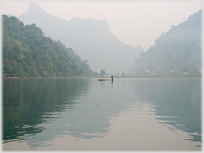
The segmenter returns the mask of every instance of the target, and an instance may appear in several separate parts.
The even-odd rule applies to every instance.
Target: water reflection
[[[102,138],[109,130],[110,124],[109,122],[111,117],[119,113],[130,103],[132,103],[131,98],[127,99],[128,94],[125,96],[126,91],[119,85],[117,89],[113,91],[113,85],[109,82],[97,82],[96,79],[81,79],[74,78],[70,79],[4,79],[4,101],[3,106],[4,114],[3,112],[4,119],[3,123],[4,143],[11,141],[22,140],[26,141],[32,149],[33,148],[46,145],[42,143],[64,134],[73,136],[76,138],[90,139],[95,138]],[[119,97],[122,93],[125,97]]]
[[[159,79],[155,78],[153,79],[139,80],[136,82],[132,82],[135,87],[137,93],[143,93],[143,96],[140,96],[140,100],[146,100],[152,102],[154,105],[156,110],[155,114],[158,120],[162,120],[161,124],[169,124],[175,127],[180,130],[187,132],[193,138],[189,138],[189,140],[194,141],[201,141],[201,78],[188,78],[174,79],[176,78],[168,79],[169,78]]]
[[[86,94],[87,92],[88,81],[84,81],[80,79],[4,79],[3,90],[3,136],[4,142],[11,141],[18,139],[24,139],[23,136],[29,135],[33,135],[42,132],[45,128],[41,124],[45,122],[50,122],[57,117],[55,112],[61,112],[67,109],[73,109],[76,102],[72,100],[77,97],[77,94]]]
[[[191,141],[201,141],[201,79],[141,79],[114,79],[114,84],[108,81],[98,82],[97,79],[88,79],[70,78],[68,79],[4,79],[3,92],[3,138],[5,143],[11,141],[17,141],[21,140],[26,142],[31,148],[44,147],[49,146],[51,141],[66,135],[74,138],[74,141],[89,140],[99,138],[105,138],[111,131],[110,127],[112,126],[111,120],[127,110],[133,106],[136,106],[131,113],[138,114],[142,113],[146,115],[154,116],[162,124],[174,126],[169,130],[179,129],[192,135]],[[148,109],[149,113],[143,108],[147,105],[152,109]],[[139,122],[137,127],[146,128],[139,124],[144,122]]]

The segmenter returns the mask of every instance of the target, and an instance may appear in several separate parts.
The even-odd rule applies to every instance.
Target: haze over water
[[[10,150],[86,150],[130,150],[134,151],[145,150],[154,150],[152,151],[167,150],[173,151],[180,150],[186,151],[195,150],[201,150],[201,78],[195,78],[115,78],[113,84],[109,81],[101,82],[94,78],[62,78],[60,79],[4,79],[3,94],[3,131],[4,135],[3,140],[3,150]]]

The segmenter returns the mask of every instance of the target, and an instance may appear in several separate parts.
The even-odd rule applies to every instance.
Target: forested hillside
[[[135,63],[131,70],[132,74],[143,76],[201,76],[201,20],[202,22],[201,14],[202,14],[201,10],[196,13],[190,16],[187,20],[176,26],[172,26],[170,30],[156,39],[154,46],[150,47],[147,51],[142,53]]]
[[[80,57],[74,54],[74,51],[70,48],[66,48],[61,42],[57,41],[53,41],[51,38],[45,37],[41,29],[34,24],[25,26],[23,22],[22,22],[16,18],[11,16],[3,15],[3,67],[3,76],[6,77],[63,77],[89,75],[93,75],[93,73],[86,61],[81,61]]]

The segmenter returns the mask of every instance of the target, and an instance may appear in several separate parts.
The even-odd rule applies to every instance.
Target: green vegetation
[[[16,18],[11,16],[3,15],[3,76],[6,77],[60,77],[83,76],[91,76],[94,74],[90,68],[89,69],[88,61],[81,61],[80,57],[74,54],[74,51],[70,48],[66,48],[62,43],[58,41],[54,41],[49,38],[44,36],[42,30],[34,24],[25,26],[21,21]]]
[[[201,76],[201,25],[202,21],[201,14],[201,9],[200,11],[190,16],[187,20],[176,26],[172,26],[170,30],[155,40],[155,45],[151,47],[145,52],[141,53],[139,58],[136,61],[132,69],[132,74],[139,76]]]
[[[47,12],[36,3],[30,3],[27,11],[18,18],[25,23],[23,24],[30,24],[34,23],[40,27],[45,34],[54,40],[59,40],[68,47],[72,47],[77,53],[80,57],[89,61],[89,65],[91,69],[99,73],[93,75],[100,75],[100,70],[105,69],[107,73],[125,72],[132,66],[132,62],[138,57],[142,49],[141,47],[134,48],[118,40],[116,36],[111,32],[108,23],[104,20],[97,20],[92,18],[84,19],[77,17],[73,18],[70,20],[65,20],[58,18]]]

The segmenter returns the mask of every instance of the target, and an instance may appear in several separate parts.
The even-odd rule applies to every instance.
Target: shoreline
[[[110,78],[110,76],[74,76],[72,77],[4,77],[1,79],[43,79],[54,78],[52,79],[57,78]],[[115,78],[202,78],[202,76],[123,76],[125,77],[121,76],[116,77],[118,76],[114,77]]]

